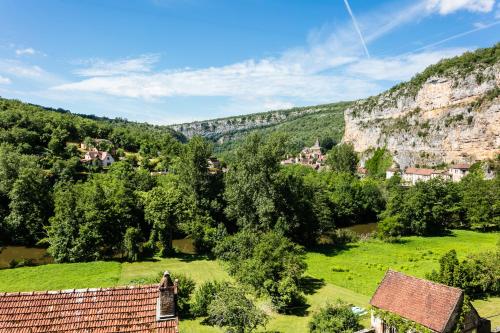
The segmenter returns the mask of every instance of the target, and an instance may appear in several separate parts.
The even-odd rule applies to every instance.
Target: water
[[[185,238],[183,239],[176,239],[172,241],[173,245],[174,248],[178,251],[182,253],[189,254],[196,254],[196,251],[194,245],[193,240],[189,238]]]
[[[10,267],[10,262],[13,260],[19,261],[28,259],[32,260],[32,265],[39,265],[43,264],[52,263],[53,259],[49,256],[46,249],[42,248],[29,247],[21,246],[8,246],[0,248],[0,269]]]
[[[360,235],[372,233],[377,231],[377,223],[366,223],[368,224],[363,224],[353,225],[342,229],[347,229],[352,231]]]

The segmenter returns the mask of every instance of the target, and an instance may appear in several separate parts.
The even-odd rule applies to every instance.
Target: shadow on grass
[[[301,278],[300,283],[301,288],[303,292],[307,295],[311,295],[315,293],[325,285],[324,279],[320,279],[309,276],[305,276]]]
[[[308,252],[318,253],[331,257],[339,254],[343,252],[359,246],[358,244],[354,243],[349,243],[347,244],[341,244],[337,245],[327,244],[322,244],[318,245],[308,248]]]
[[[174,258],[178,259],[183,262],[190,262],[202,260],[214,260],[216,259],[212,257],[207,255],[195,254],[180,253],[176,253],[171,256],[170,256],[166,258]]]

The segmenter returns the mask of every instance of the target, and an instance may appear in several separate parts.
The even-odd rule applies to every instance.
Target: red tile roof
[[[172,333],[178,332],[178,318],[164,321],[157,321],[156,310],[159,293],[157,284],[148,286],[122,287],[103,289],[91,289],[21,293],[0,293],[0,332],[18,333],[53,332],[90,332],[94,333],[121,332],[141,332]]]
[[[420,324],[437,332],[443,332],[451,318],[455,309],[463,299],[463,291],[460,289],[405,275],[401,273],[389,270],[386,274],[372,298],[370,304],[375,307],[383,310],[391,312]]]
[[[433,169],[419,168],[408,167],[405,171],[406,174],[412,174],[426,176],[430,176],[434,171]]]
[[[450,169],[457,169],[466,170],[470,169],[470,165],[468,164],[463,163],[461,164],[455,164],[450,166]]]

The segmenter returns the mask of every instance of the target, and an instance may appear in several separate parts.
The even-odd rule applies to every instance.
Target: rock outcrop
[[[500,152],[500,62],[477,65],[472,64],[465,70],[459,70],[450,66],[446,71],[432,70],[422,73],[431,75],[421,76],[374,97],[358,101],[345,112],[345,128],[343,141],[353,144],[356,151],[365,152],[380,147],[385,147],[390,151],[396,163],[403,168],[410,165],[434,165],[442,163],[470,162],[496,157]]]

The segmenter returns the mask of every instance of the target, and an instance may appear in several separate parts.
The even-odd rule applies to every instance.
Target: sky
[[[0,96],[51,107],[67,109],[73,112],[126,119],[157,124],[171,124],[308,105],[358,99],[379,93],[397,83],[409,79],[416,73],[443,58],[451,57],[476,48],[492,46],[500,40],[500,0],[198,0],[0,0]]]

